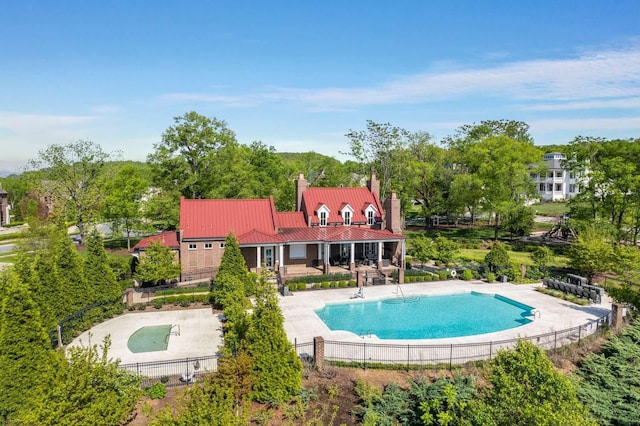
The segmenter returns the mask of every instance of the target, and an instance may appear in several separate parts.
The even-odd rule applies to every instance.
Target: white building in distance
[[[557,152],[551,152],[544,155],[543,160],[547,167],[546,172],[534,173],[531,174],[542,201],[556,201],[567,200],[573,198],[579,193],[580,189],[581,177],[570,171],[563,168],[562,163],[567,158],[564,154]]]

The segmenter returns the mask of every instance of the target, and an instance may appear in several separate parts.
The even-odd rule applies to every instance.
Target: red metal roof
[[[239,245],[256,244],[277,244],[285,242],[279,236],[271,234],[266,234],[257,230],[253,230],[237,237]]]
[[[186,199],[182,197],[180,205],[180,227],[183,239],[224,238],[232,231],[236,236],[245,234],[251,231],[257,231],[267,235],[275,235],[275,209],[272,198],[268,199]]]
[[[280,230],[279,235],[284,242],[307,242],[320,241],[329,242],[372,241],[379,240],[377,241],[400,240],[407,238],[400,234],[395,234],[388,230],[370,229],[372,228],[349,226],[340,226],[324,227],[315,226],[303,228],[288,228]]]
[[[307,226],[304,216],[304,212],[276,212],[275,218],[277,228],[306,228]]]
[[[366,223],[367,219],[364,210],[369,204],[373,205],[376,210],[376,221],[381,221],[383,211],[378,197],[367,188],[362,187],[316,188],[308,188],[302,195],[302,209],[305,213],[307,217],[311,218],[311,223],[319,223],[319,219],[317,215],[317,207],[325,204],[330,211],[328,219],[328,223],[343,223],[342,215],[340,217],[340,212],[343,207],[348,204],[354,210],[352,218],[352,223]]]
[[[173,249],[179,249],[180,245],[178,241],[177,232],[175,231],[171,231],[151,236],[146,237],[140,240],[130,251],[143,250],[150,247],[152,242],[159,241],[162,246],[169,247]]]

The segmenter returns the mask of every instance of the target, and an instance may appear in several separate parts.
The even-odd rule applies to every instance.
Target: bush
[[[462,273],[460,277],[462,280],[469,281],[473,279],[473,273],[471,270],[467,269],[465,269]]]
[[[486,281],[489,283],[493,283],[495,281],[496,277],[494,273],[490,272],[486,274]]]
[[[356,283],[357,284],[355,280],[349,280],[348,285],[348,287],[356,287]]]
[[[166,395],[167,391],[166,387],[164,383],[157,383],[144,390],[144,395],[149,397],[153,399],[163,399]]]
[[[157,309],[158,309],[162,308],[163,304],[164,304],[162,299],[154,299],[152,302],[153,307]]]
[[[321,275],[313,275],[293,278],[287,281],[290,287],[292,283],[319,283],[333,281],[347,280],[351,278],[351,274],[325,274]]]
[[[410,283],[411,281],[411,277],[405,276],[404,279],[404,283]]]
[[[138,304],[137,303],[136,308],[137,310],[141,310],[141,311],[146,309],[146,305],[142,303]]]
[[[331,283],[330,281],[330,288],[336,288],[338,287],[338,283],[336,281],[332,281]]]
[[[338,287],[341,288],[346,288],[347,286],[347,282],[345,281],[339,281],[338,283]]]
[[[325,282],[327,281],[323,282],[320,285],[322,289],[328,289],[330,285],[329,282]]]
[[[318,283],[314,283],[316,284],[313,284],[312,288],[315,289],[320,289],[321,287],[322,286]]]
[[[449,277],[449,272],[445,270],[439,270],[437,271],[438,279],[441,280],[447,280]]]

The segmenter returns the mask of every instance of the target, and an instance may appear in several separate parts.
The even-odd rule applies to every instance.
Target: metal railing
[[[374,343],[364,340],[360,342],[324,341],[324,361],[341,362],[360,365],[364,367],[368,364],[393,364],[410,366],[415,365],[446,365],[450,368],[454,365],[477,361],[492,359],[498,351],[515,347],[517,341],[522,339],[530,341],[535,345],[545,350],[557,349],[568,344],[578,342],[585,337],[600,331],[608,326],[609,316],[607,315],[596,320],[580,326],[533,336],[523,336],[519,338],[487,342],[452,344],[418,344],[412,343],[402,344]],[[299,356],[303,359],[316,356],[313,342],[301,343],[296,342],[294,345]]]
[[[196,379],[205,373],[217,371],[217,365],[218,355],[211,355],[207,356],[160,361],[121,364],[120,368],[128,370],[132,372],[141,378],[143,386],[150,386],[155,383],[161,382],[168,386],[173,386],[187,383],[184,378],[191,377]],[[193,382],[193,379],[188,382]]]

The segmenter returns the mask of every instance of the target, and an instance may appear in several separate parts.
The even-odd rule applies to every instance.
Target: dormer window
[[[328,220],[327,216],[328,216],[326,211],[321,211],[318,213],[319,217],[320,226],[327,226],[327,222]]]
[[[350,211],[347,211],[343,212],[343,221],[345,226],[347,226],[351,225],[351,213]]]
[[[325,204],[320,204],[317,209],[316,212],[320,226],[324,227],[328,225],[329,214],[330,212],[328,208]]]
[[[343,222],[344,225],[347,226],[351,225],[353,220],[353,214],[354,210],[353,209],[349,204],[345,203],[344,202],[340,209],[340,215],[342,216]]]
[[[372,210],[374,209],[371,209],[367,211],[367,225],[373,225],[375,222],[375,211]]]

